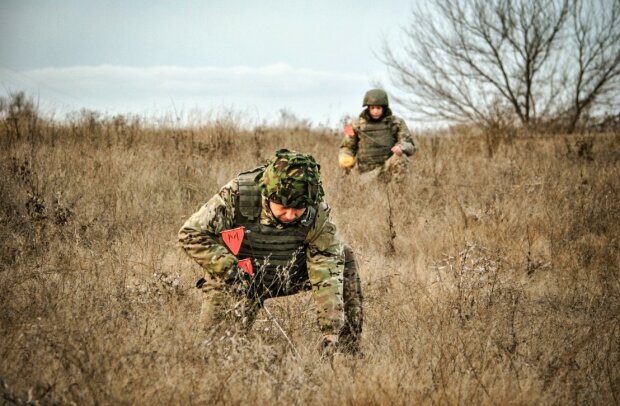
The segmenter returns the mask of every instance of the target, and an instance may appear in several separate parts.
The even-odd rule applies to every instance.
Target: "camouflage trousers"
[[[339,343],[345,352],[358,353],[363,324],[363,296],[361,283],[356,258],[351,248],[346,244],[344,249],[345,259],[343,289],[343,295],[345,318],[344,325],[339,336]]]
[[[407,174],[409,166],[409,158],[404,154],[400,156],[396,155],[390,156],[382,165],[359,167],[362,183],[367,182],[375,178],[385,183],[389,182],[393,180],[397,182],[401,181]]]
[[[205,277],[206,281],[202,286],[203,298],[199,324],[206,334],[214,338],[226,336],[240,332],[246,332],[251,329],[261,305],[260,301],[245,297],[238,297],[231,293],[228,286],[222,281],[207,274]],[[356,259],[352,250],[349,246],[345,244],[345,260],[343,284],[343,295],[345,319],[344,325],[339,334],[339,344],[343,351],[351,353],[358,353],[363,323],[363,298],[361,282]]]

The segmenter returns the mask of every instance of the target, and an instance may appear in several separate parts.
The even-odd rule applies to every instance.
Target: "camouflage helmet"
[[[389,103],[388,102],[388,95],[384,90],[380,89],[372,89],[367,91],[364,97],[363,102],[363,107],[370,106],[379,106],[388,107]]]
[[[320,179],[320,167],[311,155],[303,154],[285,149],[279,149],[268,163],[264,171],[256,177],[255,181],[258,185],[263,196],[279,204],[292,208],[300,208],[315,205],[320,202],[324,194]]]

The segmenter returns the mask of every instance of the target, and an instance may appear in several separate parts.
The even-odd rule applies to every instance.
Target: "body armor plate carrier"
[[[391,148],[396,144],[396,140],[392,130],[392,121],[389,119],[385,119],[379,122],[361,122],[359,126],[359,142],[357,155],[358,165],[361,171],[371,170],[381,165],[392,155]]]
[[[251,258],[257,283],[263,287],[266,294],[271,297],[282,296],[296,293],[303,289],[309,288],[306,260],[306,237],[316,217],[316,207],[308,207],[302,217],[293,225],[280,229],[260,224],[260,215],[262,208],[262,197],[259,189],[255,182],[255,177],[263,171],[265,167],[260,167],[251,171],[242,173],[238,177],[239,190],[235,207],[235,225],[245,227],[245,235],[238,255],[238,259]]]

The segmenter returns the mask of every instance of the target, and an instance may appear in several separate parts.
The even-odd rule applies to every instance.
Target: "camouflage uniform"
[[[371,117],[367,108],[363,110],[359,117],[352,120],[345,128],[345,135],[340,146],[339,158],[341,165],[348,170],[356,163],[360,173],[368,172],[378,168],[380,176],[386,179],[390,179],[392,174],[401,175],[405,173],[408,165],[408,156],[415,154],[416,148],[406,124],[403,120],[393,115],[389,107],[387,93],[379,89],[372,89],[365,94],[364,101],[364,106],[383,106],[383,114],[377,121]],[[402,151],[402,156],[394,155],[390,149],[395,146],[399,146]]]
[[[363,321],[361,284],[352,250],[343,244],[335,225],[330,219],[330,209],[322,199],[323,191],[319,178],[319,168],[312,157],[285,150],[279,150],[269,164],[241,174],[230,182],[188,219],[179,232],[179,241],[186,253],[205,269],[201,326],[209,330],[228,329],[232,323],[250,329],[263,300],[268,298],[293,294],[310,289],[316,305],[319,325],[325,336],[340,336],[340,344],[353,352],[357,351]],[[238,269],[236,265],[241,258],[251,258],[255,273],[251,281],[251,289],[239,295],[227,280]],[[304,213],[296,222],[284,224],[273,215],[269,206],[269,200],[287,207],[305,207]],[[243,226],[246,233],[236,257],[225,247],[221,232]]]

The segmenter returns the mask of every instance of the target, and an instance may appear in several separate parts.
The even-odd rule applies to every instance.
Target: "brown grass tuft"
[[[149,124],[135,118],[106,118],[85,111],[66,122],[43,120],[27,107],[0,116],[0,374],[4,402],[54,404],[246,404],[612,404],[620,402],[620,195],[620,139],[615,134],[538,136],[524,135],[494,145],[491,155],[485,135],[463,134],[416,138],[419,148],[409,177],[402,184],[386,187],[353,175],[341,176],[336,163],[338,136],[306,127],[242,129],[224,119],[196,128]],[[282,146],[314,154],[321,165],[327,197],[342,234],[358,253],[365,292],[366,320],[362,359],[336,358],[333,363],[321,361],[316,352],[318,334],[311,298],[306,294],[267,303],[290,337],[300,358],[263,313],[249,337],[234,336],[206,347],[196,344],[200,294],[193,286],[201,271],[176,248],[176,232],[188,215],[239,171],[258,164]]]

